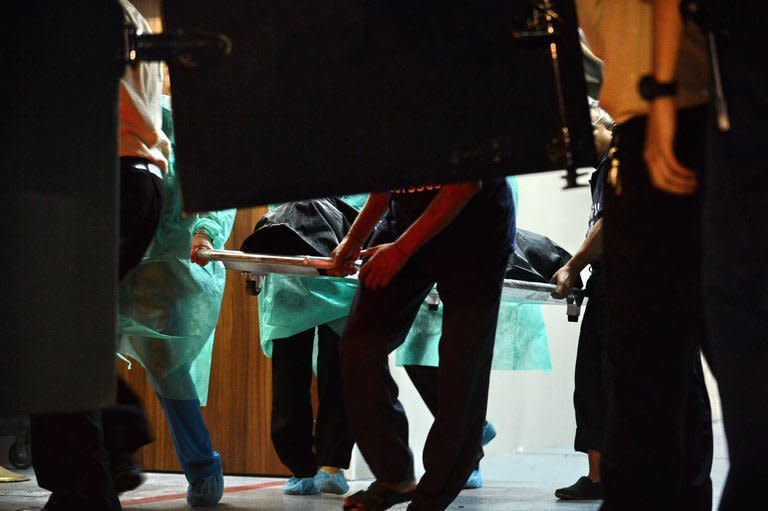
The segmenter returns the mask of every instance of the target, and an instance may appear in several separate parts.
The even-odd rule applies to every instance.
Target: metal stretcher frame
[[[246,284],[248,292],[253,295],[257,295],[261,288],[261,280],[264,275],[274,273],[302,276],[321,276],[323,271],[333,267],[331,258],[314,256],[282,256],[246,253],[240,251],[203,249],[198,252],[198,257],[212,261],[221,261],[228,270],[246,273]],[[511,301],[524,303],[567,306],[568,321],[578,321],[581,307],[586,297],[582,289],[574,289],[572,294],[562,300],[551,296],[555,288],[554,284],[505,279],[502,291],[502,298]],[[430,304],[436,305],[440,301],[435,291],[427,299]]]

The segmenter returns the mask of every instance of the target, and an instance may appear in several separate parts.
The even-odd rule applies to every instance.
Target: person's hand
[[[556,288],[551,294],[554,298],[562,299],[572,294],[573,289],[576,282],[579,277],[579,272],[573,270],[566,264],[557,271],[550,280],[550,283],[555,284]]]
[[[333,262],[333,267],[327,270],[327,274],[333,276],[344,276],[354,274],[356,269],[353,263],[357,260],[360,254],[362,243],[351,239],[345,236],[337,247],[331,252],[330,256]]]
[[[409,259],[409,255],[395,242],[393,243],[387,243],[368,248],[361,253],[363,257],[369,258],[361,268],[358,278],[366,288],[376,289],[387,286],[391,280],[403,267]]]
[[[670,193],[680,195],[688,195],[693,194],[697,186],[697,176],[693,171],[683,166],[677,159],[674,153],[674,145],[676,126],[676,110],[673,99],[669,97],[659,97],[650,102],[650,110],[648,118],[644,155],[644,159],[648,167],[649,174],[652,184],[657,188]]]
[[[203,233],[199,232],[193,236],[191,244],[190,255],[190,261],[204,267],[208,263],[208,259],[202,259],[198,257],[198,251],[201,249],[213,249],[212,243],[209,237]]]

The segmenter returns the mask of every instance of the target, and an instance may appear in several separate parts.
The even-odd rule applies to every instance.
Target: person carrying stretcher
[[[359,274],[360,282],[341,341],[342,378],[349,423],[360,449],[377,480],[369,488],[345,498],[344,509],[384,510],[399,502],[412,501],[408,509],[445,509],[459,493],[473,468],[485,417],[491,361],[503,279],[514,236],[514,202],[504,177],[462,184],[417,186],[371,195],[349,232],[332,254],[335,264],[334,274],[354,274],[352,263],[361,255],[365,260]],[[408,420],[398,399],[398,388],[388,370],[387,356],[403,342],[423,300],[436,283],[444,306],[443,332],[440,343],[440,412],[430,430],[424,450],[425,475],[416,484],[413,457],[408,444]],[[369,249],[360,249],[373,230]]]

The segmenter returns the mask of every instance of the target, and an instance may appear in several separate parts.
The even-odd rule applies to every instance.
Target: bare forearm
[[[451,223],[472,198],[482,187],[482,183],[478,181],[467,183],[443,185],[438,193],[418,219],[404,232],[396,242],[399,248],[409,256],[416,252],[419,248],[437,235]]]
[[[567,263],[573,271],[580,272],[588,265],[598,260],[602,257],[603,249],[603,219],[599,218],[592,227],[586,237],[581,246]]]
[[[659,82],[669,82],[674,80],[682,29],[682,21],[680,11],[680,0],[654,0],[653,5],[654,9],[653,16],[653,75]]]
[[[389,198],[389,193],[386,192],[382,193],[374,193],[370,194],[363,208],[358,215],[353,223],[346,237],[360,244],[367,238],[386,211],[388,206]]]

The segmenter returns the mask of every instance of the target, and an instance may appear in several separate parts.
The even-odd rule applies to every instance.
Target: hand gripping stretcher
[[[281,256],[240,252],[242,251],[201,249],[198,253],[199,258],[223,263],[228,270],[241,272],[245,274],[247,292],[252,295],[258,295],[261,289],[263,277],[267,274],[273,273],[303,276],[322,276],[324,271],[333,268],[331,257],[307,256]],[[551,293],[556,289],[554,284],[508,279],[504,279],[502,299],[514,302],[566,306],[566,313],[569,321],[577,321],[586,296],[581,288],[574,289],[571,295],[563,299],[553,298]],[[439,295],[435,289],[425,298],[429,306],[436,308],[439,303]]]

